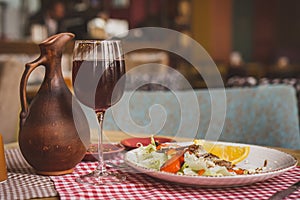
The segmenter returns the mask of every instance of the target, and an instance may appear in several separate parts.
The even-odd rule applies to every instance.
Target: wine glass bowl
[[[111,106],[120,100],[123,94],[125,82],[125,78],[120,79],[125,73],[125,63],[120,44],[120,41],[108,41],[86,40],[76,40],[73,55],[73,63],[72,76],[74,91],[76,96],[82,103],[96,111],[104,111]],[[118,81],[123,81],[116,87],[115,87]],[[117,52],[113,51],[116,49]]]
[[[107,170],[103,157],[103,147],[102,143],[103,131],[103,122],[105,111],[120,100],[123,94],[125,86],[125,63],[120,41],[116,40],[107,40],[103,41],[97,40],[76,40],[75,43],[73,55],[73,62],[72,77],[74,93],[75,95],[81,103],[93,109],[96,113],[100,128],[98,139],[98,151],[99,157],[97,169],[89,174],[81,176],[75,180],[78,182],[96,185],[111,184],[118,183],[125,180],[126,176],[113,171]]]

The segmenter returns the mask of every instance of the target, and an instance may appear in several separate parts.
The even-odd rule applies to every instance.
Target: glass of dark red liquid
[[[123,94],[125,85],[125,64],[124,57],[120,41],[116,40],[76,40],[73,53],[73,60],[72,79],[74,94],[81,103],[93,109],[96,113],[100,128],[98,136],[98,152],[99,156],[97,168],[91,173],[81,176],[76,179],[77,182],[95,185],[115,184],[123,181],[127,178],[122,174],[112,169],[107,169],[103,157],[103,147],[102,143],[103,139],[103,122],[105,111],[120,100]]]

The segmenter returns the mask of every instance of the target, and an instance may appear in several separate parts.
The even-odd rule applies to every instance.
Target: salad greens
[[[214,162],[210,159],[204,156],[199,156],[199,150],[197,155],[196,153],[191,153],[191,151],[185,151],[183,155],[184,160],[176,174],[195,176],[203,175],[206,176],[230,176],[237,175],[233,171],[229,172],[225,166],[220,166]],[[167,155],[165,152],[157,151],[157,146],[152,136],[151,142],[152,143],[146,146],[141,146],[133,151],[134,154],[129,159],[137,164],[142,167],[159,171],[161,171],[161,167],[173,156],[171,155]],[[201,149],[201,155],[206,155],[208,154],[205,150]]]
[[[134,153],[135,153],[135,157],[132,161],[139,164],[140,166],[151,169],[159,170],[161,166],[165,163],[168,158],[164,153],[160,153],[156,152],[156,145],[154,140],[152,136],[151,140],[151,144],[144,146],[141,145]]]

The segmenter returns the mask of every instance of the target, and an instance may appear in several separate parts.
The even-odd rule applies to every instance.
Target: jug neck
[[[42,63],[45,65],[46,69],[46,75],[45,73],[46,78],[51,78],[57,76],[62,77],[61,63],[62,55],[63,50],[67,43],[68,42],[73,38],[74,38],[74,34],[70,33],[59,33],[48,38],[41,43],[39,45],[41,53],[41,58],[46,62]]]
[[[62,72],[61,61],[61,56],[55,56],[53,57],[47,58],[47,61],[45,65],[46,70],[45,73],[45,78],[49,79],[58,78],[63,78]]]

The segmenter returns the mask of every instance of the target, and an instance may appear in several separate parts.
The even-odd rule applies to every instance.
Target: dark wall
[[[253,1],[251,0],[245,0],[241,1],[239,0],[233,0],[233,12],[232,25],[233,29],[232,34],[232,50],[241,52],[243,59],[247,62],[252,60],[253,44]]]
[[[267,64],[272,64],[281,56],[286,56],[290,58],[291,63],[300,63],[300,11],[299,13],[300,4],[300,0],[246,0],[241,1],[237,0],[233,0],[233,33],[232,37],[233,43],[233,50],[237,50],[241,52],[246,62],[247,61],[258,61]]]

